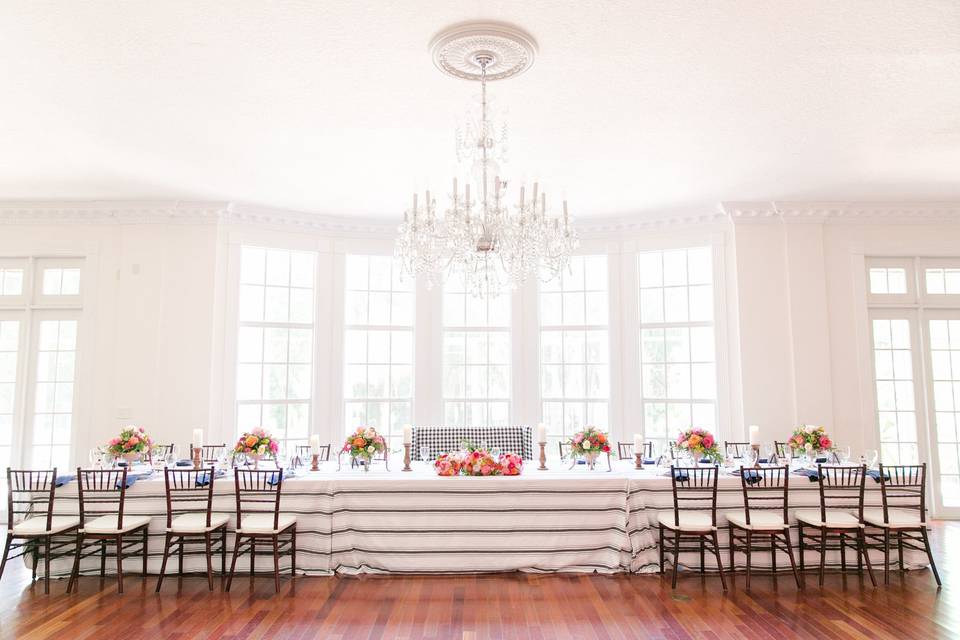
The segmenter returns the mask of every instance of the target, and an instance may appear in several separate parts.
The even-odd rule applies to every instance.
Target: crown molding
[[[734,224],[805,224],[917,224],[960,223],[960,202],[919,202],[915,203],[899,202],[845,202],[762,201],[758,202],[724,202],[720,206]]]
[[[218,224],[229,204],[224,202],[143,201],[0,201],[0,224],[145,224],[150,223],[173,224]]]

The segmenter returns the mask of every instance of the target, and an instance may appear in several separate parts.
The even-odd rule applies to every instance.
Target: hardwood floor
[[[722,593],[718,578],[682,572],[678,590],[671,590],[669,576],[532,575],[528,574],[440,577],[283,578],[281,594],[275,594],[271,577],[236,577],[232,593],[208,592],[205,577],[183,578],[179,590],[176,576],[166,579],[162,594],[154,594],[155,577],[128,576],[124,595],[117,595],[113,579],[81,578],[78,594],[65,595],[65,581],[53,582],[50,596],[44,596],[42,582],[30,583],[30,575],[19,561],[10,562],[0,585],[0,636],[27,639],[52,637],[69,640],[90,638],[159,639],[196,638],[439,639],[521,638],[525,640],[649,638],[939,638],[960,637],[960,574],[960,523],[937,523],[933,537],[944,586],[938,593],[930,571],[915,571],[893,578],[891,586],[874,588],[854,576],[829,575],[823,590],[816,587],[816,575],[809,573],[806,592],[798,592],[790,576],[754,577],[751,594],[745,593],[742,573],[728,595]]]

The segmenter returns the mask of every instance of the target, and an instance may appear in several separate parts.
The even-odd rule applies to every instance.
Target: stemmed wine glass
[[[851,446],[844,446],[837,449],[837,453],[840,459],[841,464],[845,465],[849,463],[851,456]]]
[[[862,462],[866,464],[868,469],[872,469],[876,467],[879,457],[878,451],[875,449],[867,449],[861,458]]]

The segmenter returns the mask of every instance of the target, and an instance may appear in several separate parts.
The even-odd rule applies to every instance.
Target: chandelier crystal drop
[[[529,194],[522,185],[511,201],[506,182],[499,174],[499,167],[506,159],[506,125],[496,126],[488,115],[487,80],[514,76],[530,66],[535,48],[532,39],[521,32],[500,26],[485,25],[477,28],[460,28],[435,40],[433,58],[442,71],[457,77],[480,81],[480,117],[469,119],[456,135],[458,161],[470,167],[471,178],[461,187],[455,177],[445,205],[441,210],[429,190],[421,202],[414,193],[411,207],[405,211],[395,248],[395,255],[407,276],[424,279],[429,288],[451,277],[462,279],[469,292],[478,297],[501,295],[519,287],[532,275],[546,281],[556,278],[567,266],[579,243],[564,201],[561,215],[550,215],[545,194],[535,182]]]

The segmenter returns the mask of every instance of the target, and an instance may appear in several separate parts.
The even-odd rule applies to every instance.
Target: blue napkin
[[[57,476],[55,483],[56,487],[61,487],[75,480],[76,476],[72,474],[63,474]]]
[[[207,471],[202,473],[198,475],[195,483],[197,487],[202,487],[207,486],[210,482],[209,475]],[[219,478],[224,476],[225,472],[222,470],[216,470],[214,474],[214,478]]]
[[[817,458],[816,458],[815,462],[819,464],[823,464],[828,463],[828,457],[819,457]]]
[[[140,474],[133,474],[127,473],[126,479],[125,488],[129,488],[133,486],[137,481],[144,478],[149,477],[150,473]],[[119,489],[121,485],[121,481],[118,479],[116,487]]]
[[[818,482],[820,478],[818,472],[812,469],[800,469],[793,472],[795,474],[807,476],[811,482]]]
[[[270,475],[267,479],[267,483],[272,486],[278,484],[284,475],[283,472],[277,472]]]
[[[698,461],[702,464],[709,464],[711,461],[711,459],[707,457],[703,457]]]
[[[759,458],[757,462],[759,464],[767,464],[769,463],[769,459],[767,458]]]
[[[741,472],[745,482],[749,484],[753,484],[757,483],[761,481],[761,475],[755,470],[749,469],[745,469]]]
[[[650,458],[645,458],[642,460],[642,464],[647,465],[652,465],[657,463],[656,459]]]
[[[674,476],[677,482],[685,483],[689,481],[689,477],[687,473],[675,470],[674,472]]]
[[[875,482],[880,483],[881,479],[879,470],[868,470],[867,475],[872,478]],[[889,473],[885,472],[883,478],[885,481],[889,481],[890,477]]]
[[[175,466],[178,467],[191,467],[193,466],[193,462],[191,460],[187,459],[182,459],[177,461],[176,460]]]

